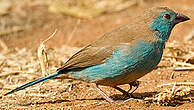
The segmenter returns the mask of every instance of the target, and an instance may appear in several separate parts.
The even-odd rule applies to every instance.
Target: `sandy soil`
[[[46,5],[34,5],[30,7],[25,7],[26,13],[16,16],[14,20],[19,22],[21,26],[25,26],[23,31],[8,35],[0,36],[1,40],[5,42],[9,50],[11,50],[17,47],[21,49],[22,48],[32,49],[36,50],[42,41],[50,35],[57,29],[57,33],[53,39],[47,42],[47,48],[59,48],[64,45],[67,45],[71,47],[82,47],[94,41],[103,35],[104,33],[128,23],[133,20],[137,13],[141,13],[147,8],[155,6],[166,6],[183,13],[191,18],[190,21],[177,25],[173,31],[170,38],[169,43],[176,42],[182,46],[181,48],[193,47],[194,40],[184,41],[188,34],[194,30],[194,1],[190,0],[181,0],[177,1],[173,0],[148,0],[144,4],[132,6],[125,10],[119,12],[103,14],[97,17],[89,19],[81,19],[65,15],[56,14],[48,12]],[[157,69],[151,72],[140,79],[141,82],[139,87],[133,95],[139,98],[126,101],[124,104],[118,105],[109,103],[95,90],[93,84],[89,84],[81,81],[63,80],[58,79],[49,81],[35,86],[6,97],[2,97],[0,100],[0,108],[3,109],[69,109],[67,110],[76,109],[103,109],[107,110],[122,109],[193,109],[194,105],[193,101],[194,97],[194,91],[191,91],[189,96],[191,100],[185,100],[172,106],[166,106],[151,102],[148,102],[142,99],[148,97],[152,97],[156,94],[166,89],[172,88],[172,86],[156,87],[159,85],[174,82],[194,82],[194,70],[176,71],[169,69],[173,64],[172,60],[170,60],[163,58]],[[17,74],[0,77],[0,93],[2,94],[11,89],[40,77],[40,73],[38,73],[30,78],[26,78],[25,75]],[[114,89],[109,87],[101,87],[106,93],[118,102],[125,100],[121,93]],[[129,85],[120,86],[127,90]],[[166,49],[164,56],[167,56],[169,51]],[[72,36],[72,31],[74,30],[75,26],[77,26],[77,28]],[[13,21],[12,16],[8,16],[8,19]],[[60,64],[56,64],[56,66],[60,66]],[[193,86],[189,87],[193,90]],[[78,25],[76,23],[80,20]]]

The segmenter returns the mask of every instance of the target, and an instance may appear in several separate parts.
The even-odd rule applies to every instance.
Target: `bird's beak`
[[[190,18],[182,14],[178,13],[174,21],[175,24],[177,24],[181,22],[183,22],[189,20],[190,20]]]

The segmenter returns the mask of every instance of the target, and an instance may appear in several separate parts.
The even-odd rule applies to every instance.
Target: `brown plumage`
[[[153,8],[146,11],[145,12],[144,14],[137,17],[134,21],[127,25],[121,27],[103,35],[101,38],[94,42],[90,44],[75,54],[60,68],[57,70],[63,70],[61,69],[69,70],[77,68],[81,68],[95,65],[104,63],[106,59],[107,58],[111,56],[116,47],[122,44],[128,44],[133,45],[138,42],[136,41],[142,40],[155,42],[157,40],[154,36],[154,32],[149,29],[151,23],[156,16],[158,16],[159,12],[165,11],[170,9],[166,7],[162,7],[158,8]]]

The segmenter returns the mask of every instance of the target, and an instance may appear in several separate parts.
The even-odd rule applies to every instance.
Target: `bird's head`
[[[170,35],[171,31],[175,25],[181,22],[183,22],[188,20],[190,19],[186,16],[182,14],[176,12],[166,7],[155,7],[150,9],[144,14],[147,14],[145,15],[150,17],[148,18],[152,18],[150,25],[150,29],[154,32],[157,38],[163,42],[167,41]]]

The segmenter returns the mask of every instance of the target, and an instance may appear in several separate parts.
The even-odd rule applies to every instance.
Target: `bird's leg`
[[[132,88],[133,87],[137,87],[129,94],[132,94],[136,91],[139,86],[140,82],[138,81],[134,81],[130,83],[129,82],[130,87],[128,91],[127,90],[128,94]]]
[[[129,82],[130,89],[129,87],[129,90],[127,92],[129,93],[132,88],[132,84],[131,86]]]
[[[99,85],[96,85],[96,89],[107,101],[111,103],[119,104],[121,104],[116,102],[112,99],[105,93],[97,86]]]
[[[112,87],[123,93],[123,95],[130,97],[132,96],[126,91],[116,86],[114,87]]]
[[[123,93],[123,95],[130,97],[135,97],[132,95],[134,91],[138,88],[139,84],[139,81],[135,81],[130,83],[129,84],[130,87],[128,91],[126,91],[116,86],[112,88],[114,88]],[[137,87],[131,92],[130,91],[132,88],[133,87]],[[129,92],[130,92],[130,93],[129,94]]]
[[[133,97],[132,93],[137,89],[139,85],[139,81],[136,81],[129,83],[130,87],[128,91],[126,91],[116,86],[112,87],[114,88],[121,92],[126,96],[129,97]],[[108,102],[117,104],[121,104],[122,103],[118,103],[116,102],[112,99],[97,86],[99,85],[96,85],[96,89]],[[133,86],[136,87],[131,93],[129,93]]]
[[[139,86],[140,83],[139,81],[134,81],[129,83],[129,86],[130,86],[129,90],[127,92],[130,94],[130,96],[135,97],[132,95],[137,89]],[[132,92],[130,92],[131,91],[132,87],[137,87]],[[130,92],[130,93],[129,93]]]

